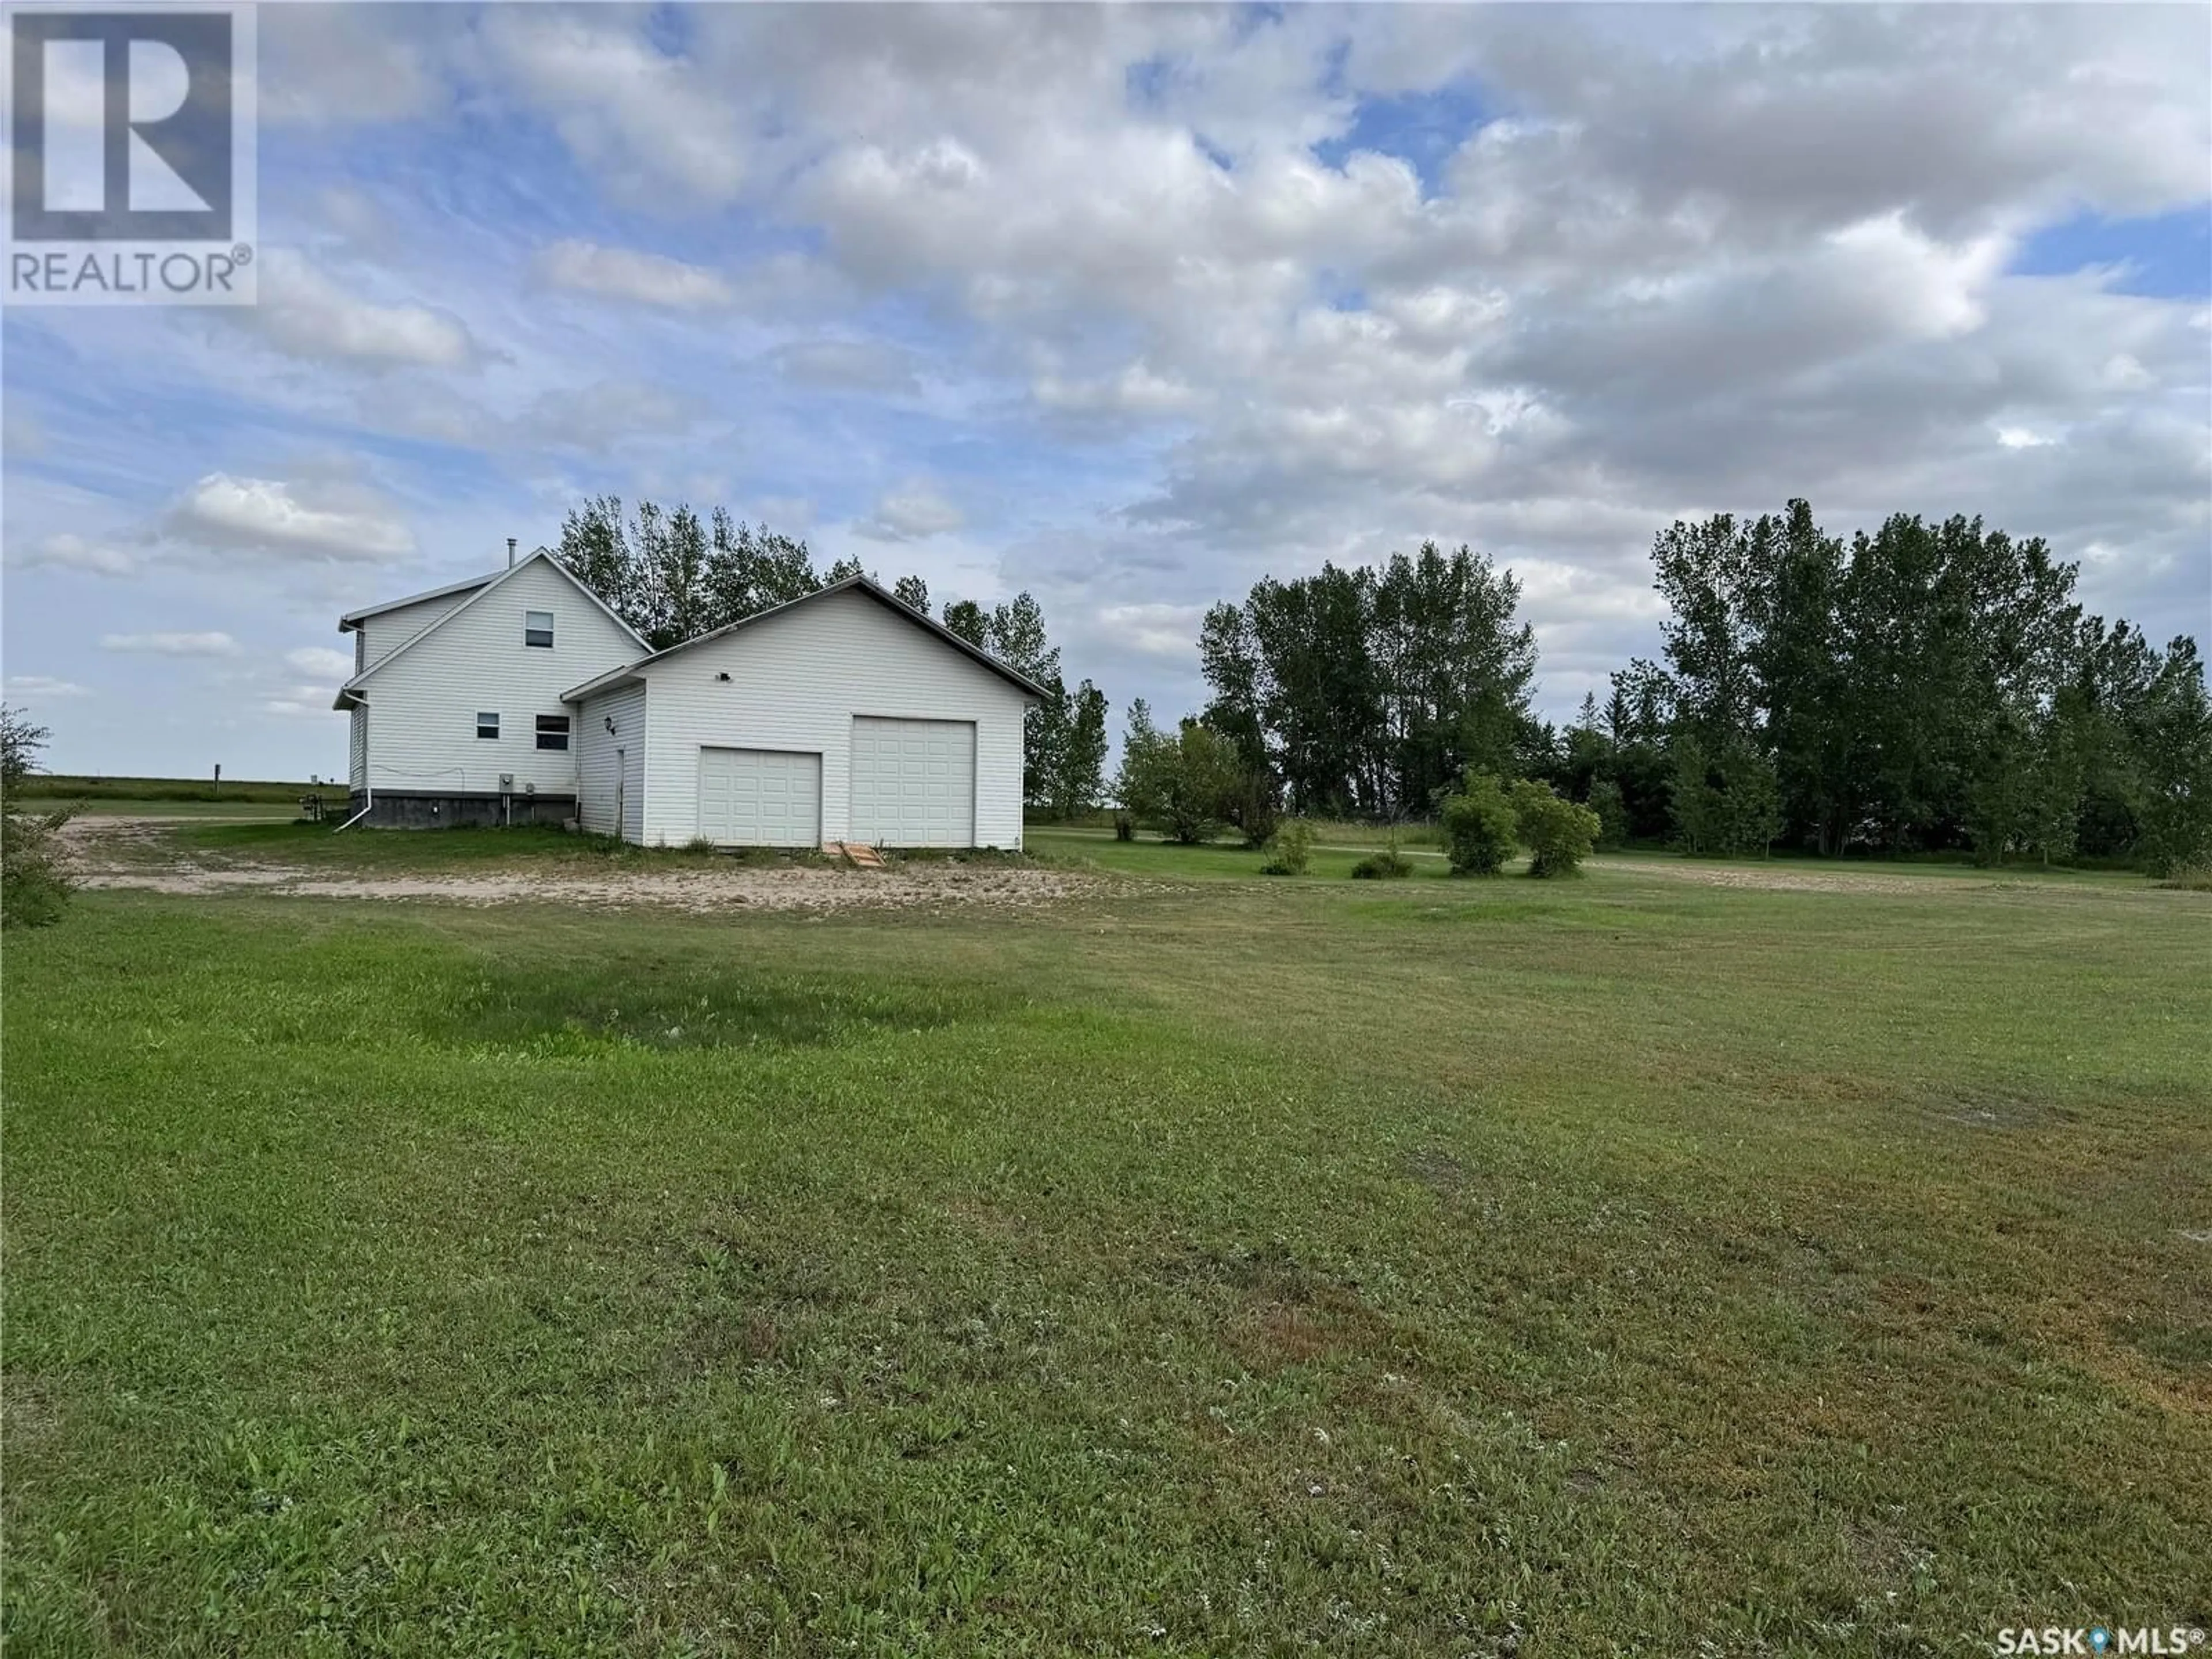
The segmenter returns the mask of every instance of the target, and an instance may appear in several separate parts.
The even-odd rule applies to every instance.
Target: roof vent
[[[512,569],[515,562],[518,542],[518,538],[511,537],[507,539],[507,567]]]

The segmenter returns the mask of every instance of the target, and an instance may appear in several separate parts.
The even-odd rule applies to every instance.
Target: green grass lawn
[[[89,893],[59,927],[6,939],[5,1637],[27,1654],[1971,1654],[2009,1624],[2212,1623],[2211,898],[2104,882],[1928,880],[1904,894],[1700,887],[1628,865],[1571,883],[1180,881],[1035,911],[708,916]],[[1084,856],[1186,877],[1253,868],[1250,854],[1105,844]]]

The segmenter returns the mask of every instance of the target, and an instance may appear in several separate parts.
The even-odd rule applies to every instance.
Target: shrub
[[[0,924],[8,927],[40,927],[58,921],[74,884],[63,861],[57,832],[70,816],[65,811],[40,816],[7,811],[0,814]]]
[[[1529,875],[1542,878],[1572,875],[1592,849],[1601,827],[1598,816],[1587,807],[1565,799],[1545,784],[1525,780],[1515,785],[1510,794],[1519,838],[1531,851]]]
[[[1516,812],[1498,778],[1489,772],[1469,773],[1462,793],[1445,797],[1441,811],[1441,834],[1454,874],[1495,875],[1516,848]]]
[[[1261,866],[1263,874],[1299,877],[1306,874],[1315,834],[1312,826],[1304,819],[1294,818],[1280,823],[1267,843],[1267,860]]]
[[[1235,811],[1245,776],[1231,741],[1199,720],[1185,720],[1173,735],[1154,728],[1140,702],[1133,705],[1126,733],[1118,792],[1131,817],[1186,846],[1209,841]]]
[[[38,753],[48,736],[47,729],[33,725],[21,711],[0,707],[0,926],[42,927],[58,921],[74,884],[61,855],[58,833],[70,815],[61,811],[43,815],[21,814],[14,810],[19,789],[36,768]]]
[[[1279,783],[1271,773],[1263,768],[1248,770],[1240,787],[1235,804],[1235,819],[1248,847],[1258,848],[1270,846],[1281,820],[1281,798]]]
[[[1351,872],[1352,879],[1396,879],[1408,878],[1413,874],[1413,863],[1401,852],[1394,842],[1373,852],[1354,866]]]
[[[1130,842],[1133,840],[1135,825],[1132,815],[1127,811],[1116,811],[1113,817],[1113,828],[1115,838],[1117,842]]]

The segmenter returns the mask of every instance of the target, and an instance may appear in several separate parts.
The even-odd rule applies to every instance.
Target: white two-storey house
[[[642,843],[806,847],[852,841],[888,847],[1020,847],[1024,714],[1043,689],[865,578],[853,578],[657,653],[544,549],[497,574],[348,613],[338,625],[356,636],[356,671],[337,697],[350,720],[351,816],[362,823],[395,825],[562,822]]]

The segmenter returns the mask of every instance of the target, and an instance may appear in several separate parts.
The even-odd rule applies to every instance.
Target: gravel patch
[[[550,902],[592,908],[656,907],[699,914],[735,909],[823,911],[977,905],[1028,908],[1096,893],[1109,884],[1075,872],[930,860],[870,872],[826,866],[720,866],[589,872],[568,867],[513,865],[459,872],[343,874],[253,860],[210,865],[179,852],[164,833],[172,820],[112,817],[73,821],[65,830],[72,863],[83,886],[195,896],[252,893],[335,899],[442,902],[476,906]]]

